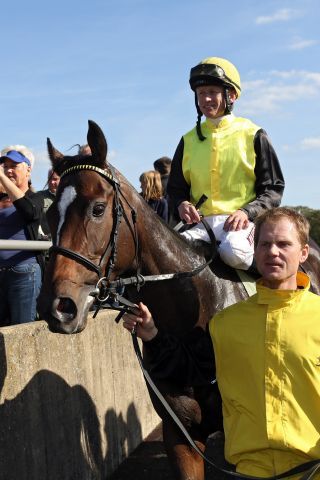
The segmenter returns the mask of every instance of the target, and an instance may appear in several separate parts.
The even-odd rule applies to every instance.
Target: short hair
[[[139,180],[141,183],[142,190],[142,194],[143,198],[147,201],[151,199],[160,199],[163,195],[163,190],[160,173],[157,171],[148,171],[140,174]]]
[[[31,167],[32,169],[34,164],[35,159],[34,155],[29,148],[25,147],[27,146],[16,144],[18,145],[12,145],[8,146],[1,150],[1,156],[5,156],[6,153],[13,150],[19,152],[23,155],[30,161]]]
[[[256,218],[255,221],[254,245],[257,246],[259,239],[261,228],[263,224],[268,223],[275,223],[281,219],[284,218],[288,219],[296,228],[301,246],[306,245],[309,241],[309,237],[310,225],[308,220],[301,214],[296,210],[285,207],[279,207],[277,208],[273,208],[265,211]]]
[[[171,166],[172,160],[168,157],[165,156],[158,159],[153,163],[154,169],[160,173],[161,175],[165,174],[170,173]]]

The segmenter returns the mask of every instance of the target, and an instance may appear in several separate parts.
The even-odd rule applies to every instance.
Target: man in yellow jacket
[[[232,112],[235,103],[241,94],[241,85],[239,72],[233,64],[224,58],[210,57],[203,60],[191,70],[189,83],[195,94],[195,102],[198,114],[197,126],[182,137],[174,155],[167,189],[169,197],[178,209],[181,219],[187,223],[196,225],[182,233],[186,238],[210,242],[209,235],[200,221],[199,213],[194,206],[204,193],[207,198],[201,209],[203,216],[219,242],[219,252],[223,261],[232,267],[246,270],[251,266],[253,258],[253,221],[258,214],[267,209],[279,206],[284,188],[284,180],[277,156],[265,131],[248,119],[235,116]],[[207,118],[201,123],[202,114]]]
[[[301,214],[286,208],[275,208],[267,211],[257,218],[255,230],[255,260],[262,277],[257,284],[257,293],[249,299],[229,307],[213,317],[210,323],[210,333],[214,348],[218,386],[222,397],[225,438],[225,456],[227,461],[235,465],[237,471],[243,474],[261,477],[267,477],[279,474],[306,462],[320,458],[320,297],[309,292],[310,282],[307,275],[297,270],[307,258],[309,249],[308,242],[309,224]],[[156,364],[159,346],[157,339],[160,335],[146,306],[140,303],[140,316],[125,315],[124,326],[130,331],[134,326]],[[176,357],[172,368],[179,368]],[[170,347],[173,352],[179,350],[172,347],[172,337]]]

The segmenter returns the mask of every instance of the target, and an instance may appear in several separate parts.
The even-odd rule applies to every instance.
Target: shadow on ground
[[[170,480],[175,480],[171,472],[170,467],[162,441],[162,429],[160,425],[145,439],[119,467],[109,479],[112,480]],[[222,434],[218,433],[208,439],[206,451],[205,454],[221,467],[228,468],[228,464],[225,462],[223,452],[223,438]],[[230,476],[222,473],[218,473],[212,466],[207,464],[206,467],[206,480],[230,480]]]

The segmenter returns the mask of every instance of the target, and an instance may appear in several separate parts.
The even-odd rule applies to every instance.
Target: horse
[[[94,122],[89,120],[87,139],[92,153],[88,156],[65,156],[56,149],[48,138],[48,152],[53,168],[61,177],[55,201],[47,213],[53,240],[53,246],[47,266],[38,304],[40,317],[46,320],[52,330],[69,334],[79,332],[85,328],[90,308],[94,301],[95,296],[107,298],[108,286],[115,284],[122,286],[127,282],[126,297],[135,304],[141,301],[149,307],[158,328],[183,338],[198,329],[206,330],[208,322],[216,312],[247,297],[247,292],[233,269],[223,264],[217,255],[209,266],[205,249],[193,245],[165,224],[150,207],[126,179],[107,159],[107,141],[100,127]],[[209,434],[222,429],[221,399],[216,385],[183,385],[164,379],[157,383],[160,390],[200,450],[204,451]],[[193,450],[151,391],[151,400],[163,423],[163,440],[176,480],[204,480],[204,466],[202,457]],[[154,277],[155,281],[143,282],[149,276]],[[149,365],[146,353],[143,360]]]

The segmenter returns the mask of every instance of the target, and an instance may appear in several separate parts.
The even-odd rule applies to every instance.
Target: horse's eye
[[[102,203],[98,203],[94,205],[92,212],[93,216],[98,217],[102,216],[104,213],[106,206]]]

